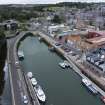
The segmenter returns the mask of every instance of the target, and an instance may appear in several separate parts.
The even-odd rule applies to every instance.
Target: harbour
[[[63,68],[59,67],[58,63],[63,61],[57,54],[49,51],[47,46],[42,42],[40,43],[38,40],[38,38],[30,37],[28,37],[22,42],[20,47],[19,49],[24,51],[25,58],[22,62],[22,63],[24,70],[27,70],[24,72],[29,72],[29,71],[33,72],[33,73],[35,77],[39,82],[43,88],[45,93],[47,97],[47,100],[46,105],[64,105],[66,102],[66,105],[103,105],[103,104],[99,99],[97,95],[96,97],[86,91],[86,89],[82,86],[81,82],[81,78],[72,70],[71,69],[71,68],[63,70],[61,69]]]

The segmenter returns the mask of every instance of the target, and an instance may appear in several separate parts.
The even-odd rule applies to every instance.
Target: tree
[[[3,28],[0,28],[0,39],[1,39],[5,38],[5,34]]]
[[[61,18],[57,15],[56,14],[52,20],[53,23],[59,23],[59,25],[62,21]]]

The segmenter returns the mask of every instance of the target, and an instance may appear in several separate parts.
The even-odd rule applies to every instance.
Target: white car
[[[19,63],[20,62],[16,61],[15,64],[18,65]]]
[[[69,54],[72,54],[74,52],[70,51]]]
[[[28,99],[26,95],[25,96],[24,94],[23,99],[24,104],[27,104],[28,103]]]

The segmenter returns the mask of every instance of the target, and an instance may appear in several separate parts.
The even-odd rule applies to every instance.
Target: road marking
[[[10,69],[10,64],[8,64],[9,70],[10,82],[11,86],[12,98],[12,104],[15,105],[16,105],[15,100],[14,92],[13,87],[12,75]],[[7,60],[9,61],[9,50],[8,52],[8,56]],[[8,48],[10,51],[10,47],[8,42],[7,46],[8,44]]]

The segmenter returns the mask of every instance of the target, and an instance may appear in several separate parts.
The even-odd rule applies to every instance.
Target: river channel
[[[37,37],[27,37],[26,39],[22,41],[20,46],[19,49],[19,50],[23,50],[25,57],[23,61],[21,62],[25,72],[29,72],[29,71],[33,72],[34,75],[38,82],[42,87],[46,95],[47,99],[45,105],[104,105],[100,100],[98,96],[95,96],[90,93],[81,83],[81,78],[71,69],[62,69],[62,68],[58,66],[58,63],[63,61],[63,59],[54,52],[50,52],[48,49],[48,47],[44,42],[40,42]]]

